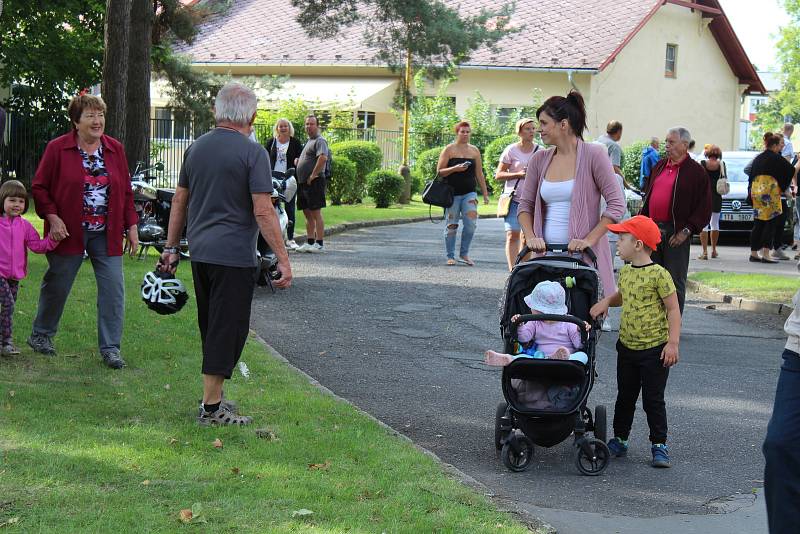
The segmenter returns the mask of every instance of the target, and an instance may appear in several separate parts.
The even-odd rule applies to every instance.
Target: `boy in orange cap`
[[[589,310],[593,318],[604,317],[610,306],[622,306],[621,322],[618,342],[617,379],[618,391],[613,422],[614,436],[608,443],[609,451],[617,457],[626,456],[628,449],[628,440],[640,389],[649,427],[653,467],[671,467],[667,444],[667,421],[664,394],[670,367],[678,363],[681,317],[675,285],[669,272],[651,260],[651,255],[661,240],[660,229],[649,217],[638,215],[619,224],[608,224],[608,230],[620,235],[617,247],[618,255],[627,263],[620,271],[617,292],[599,301]]]

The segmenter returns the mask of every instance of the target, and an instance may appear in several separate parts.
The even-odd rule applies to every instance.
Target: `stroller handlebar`
[[[546,252],[557,253],[573,257],[582,257],[583,253],[591,260],[596,268],[597,266],[597,257],[593,250],[589,247],[588,247],[581,252],[570,252],[568,249],[568,244],[546,244]],[[526,255],[533,251],[525,244],[516,259],[515,264],[519,264]]]
[[[570,315],[544,314],[521,314],[519,317],[517,322],[511,322],[512,330],[511,329],[512,334],[516,340],[517,327],[523,322],[536,321],[545,321],[568,322],[577,325],[580,333],[582,342],[585,348],[588,342],[589,334],[585,327],[586,322],[574,316]]]

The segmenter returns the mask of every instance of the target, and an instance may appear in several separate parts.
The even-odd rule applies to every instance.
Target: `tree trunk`
[[[125,132],[125,147],[129,164],[132,170],[138,161],[149,163],[150,128],[151,122],[150,118],[151,44],[151,35],[154,17],[152,0],[131,0],[129,45],[127,77]]]
[[[107,106],[105,133],[125,143],[125,117],[129,46],[129,30],[131,0],[107,0],[104,43],[103,74],[101,89],[102,96]]]

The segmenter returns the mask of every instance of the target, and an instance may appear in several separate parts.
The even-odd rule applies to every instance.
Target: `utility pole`
[[[412,57],[410,48],[407,48],[405,72],[404,75],[404,102],[403,125],[402,164],[399,171],[404,180],[405,185],[399,201],[403,204],[409,204],[411,197],[411,178],[409,164],[409,140],[410,118],[410,105],[412,70]]]

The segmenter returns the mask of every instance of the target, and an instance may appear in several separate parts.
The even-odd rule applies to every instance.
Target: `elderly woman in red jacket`
[[[73,97],[67,110],[74,130],[49,142],[33,180],[32,189],[37,214],[45,220],[45,231],[61,243],[47,255],[49,265],[42,282],[37,312],[28,344],[38,353],[55,355],[52,338],[56,334],[65,303],[86,252],[92,264],[97,284],[97,316],[99,352],[105,364],[115,370],[124,367],[125,363],[120,354],[124,315],[124,284],[122,264],[123,240],[126,234],[133,254],[138,247],[137,216],[134,208],[127,160],[121,143],[104,134],[106,105],[101,98],[86,94]]]

